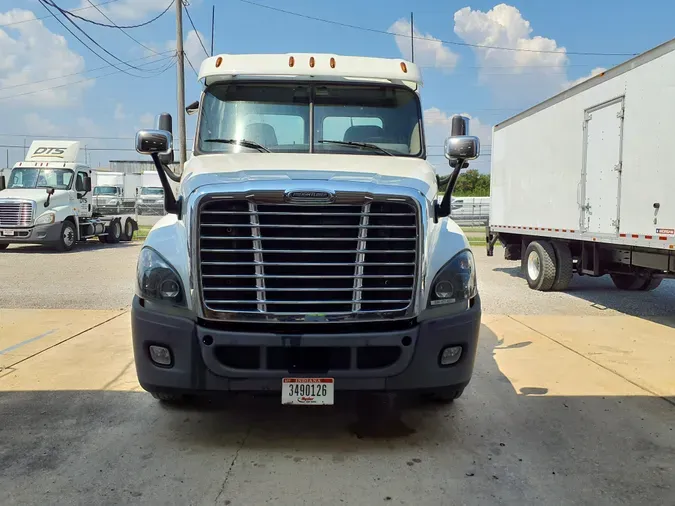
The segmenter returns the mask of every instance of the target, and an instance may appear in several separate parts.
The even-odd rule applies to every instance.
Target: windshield
[[[49,187],[62,190],[66,190],[70,188],[71,183],[73,176],[73,171],[66,169],[49,169],[27,168],[14,168],[10,176],[10,180],[7,187],[11,189],[30,188],[47,188]]]
[[[94,195],[116,195],[117,191],[117,187],[107,186],[102,186],[94,188]]]
[[[161,188],[145,187],[141,189],[141,194],[144,195],[163,195],[163,189]]]
[[[268,151],[273,152],[368,154],[375,155],[418,156],[423,155],[419,99],[412,90],[389,85],[337,84],[272,84],[251,83],[247,84],[216,84],[206,90],[203,102],[199,132],[199,151],[203,153]],[[260,146],[235,144],[232,140],[248,141]],[[315,125],[311,133],[310,124]]]

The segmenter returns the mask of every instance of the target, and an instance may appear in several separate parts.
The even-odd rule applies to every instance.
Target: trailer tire
[[[622,290],[632,291],[643,290],[652,279],[639,274],[630,274],[612,273],[610,276],[616,288]]]
[[[74,223],[66,219],[63,223],[61,231],[59,238],[56,242],[56,248],[58,251],[65,252],[71,251],[74,247],[77,239],[77,234]]]
[[[655,278],[651,277],[640,289],[642,291],[651,291],[659,287],[663,279],[664,278]]]
[[[107,228],[106,242],[110,244],[115,244],[119,242],[122,234],[122,230],[119,218],[114,218],[110,223]]]
[[[132,241],[135,230],[134,221],[130,218],[126,218],[120,239],[122,241]]]
[[[504,256],[505,260],[511,260],[515,261],[517,260],[521,260],[522,254],[522,249],[520,244],[507,244],[504,249]]]
[[[535,290],[542,291],[549,291],[555,282],[556,274],[556,268],[555,253],[553,247],[549,241],[532,241],[528,246],[522,261],[524,274],[530,287]]]
[[[567,289],[573,276],[574,268],[572,255],[568,244],[564,242],[554,241],[552,243],[556,259],[556,273],[554,282],[551,289],[555,291],[563,291]]]

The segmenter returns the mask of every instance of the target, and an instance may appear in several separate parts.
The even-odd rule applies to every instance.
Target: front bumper
[[[55,223],[51,224],[37,225],[33,227],[23,228],[4,228],[0,227],[0,243],[8,244],[17,243],[40,244],[57,242],[59,240],[62,227],[62,223]],[[13,230],[14,236],[7,236],[2,232],[6,230]]]
[[[403,330],[341,334],[299,334],[239,332],[207,328],[186,317],[177,317],[150,310],[135,296],[132,307],[132,332],[136,369],[141,386],[151,392],[174,391],[190,392],[245,391],[280,391],[282,377],[335,377],[335,390],[400,391],[421,390],[467,385],[472,374],[480,326],[481,310],[480,300],[477,296],[471,308],[460,314],[425,321]],[[156,365],[150,358],[149,348],[153,344],[171,349],[172,363],[170,367]],[[444,347],[462,345],[462,354],[458,362],[450,366],[440,366],[440,356]]]

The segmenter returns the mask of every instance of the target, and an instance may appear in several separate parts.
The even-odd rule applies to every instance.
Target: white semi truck
[[[205,59],[198,75],[205,86],[199,104],[193,156],[186,162],[177,198],[170,192],[169,179],[178,179],[165,165],[172,160],[170,115],[160,115],[158,130],[137,133],[137,151],[151,155],[163,184],[167,214],[153,227],[140,254],[132,314],[135,361],[140,384],[162,401],[178,401],[182,394],[221,391],[275,391],[284,405],[332,404],[337,390],[410,391],[448,402],[460,396],[471,377],[482,315],[473,256],[465,235],[449,217],[452,186],[465,162],[478,156],[478,138],[468,136],[468,118],[453,117],[453,136],[446,141],[446,153],[454,170],[441,200],[436,172],[427,159],[419,91],[422,82],[418,66],[406,61],[318,54],[279,54],[275,55],[221,55]]]
[[[91,169],[87,166],[77,162],[80,143],[75,141],[36,140],[31,145],[25,160],[15,164],[8,178],[0,175],[0,250],[4,250],[12,243],[46,244],[62,251],[69,251],[80,241],[96,238],[105,243],[116,243],[122,240],[131,240],[137,227],[136,222],[132,218],[110,217],[104,218],[95,216],[92,206]]]
[[[98,171],[96,177],[93,193],[93,201],[94,211],[103,214],[120,214],[126,211],[132,211],[134,207],[139,190],[141,186],[141,175],[120,172]]]
[[[141,185],[136,196],[135,211],[137,215],[149,214],[152,215],[160,215],[164,214],[164,190],[158,174],[155,170],[150,170],[142,172],[141,179]]]
[[[578,85],[493,127],[490,218],[487,234],[489,256],[496,241],[502,242],[506,259],[521,260],[523,273],[530,287],[537,290],[565,290],[574,274],[600,277],[608,273],[618,289],[643,291],[655,289],[664,278],[675,277],[675,200],[671,201],[675,179],[671,150],[675,121],[671,106],[675,103],[675,40],[672,40]]]

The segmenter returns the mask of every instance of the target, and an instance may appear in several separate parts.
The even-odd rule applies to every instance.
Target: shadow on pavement
[[[675,409],[661,398],[642,396],[551,396],[543,385],[530,385],[517,390],[499,368],[493,354],[519,353],[520,347],[501,347],[497,337],[484,326],[475,375],[463,397],[450,406],[407,406],[399,415],[411,433],[405,437],[359,439],[349,430],[355,419],[354,404],[350,401],[328,408],[297,408],[281,406],[278,398],[214,399],[180,409],[164,407],[145,393],[96,391],[20,391],[0,392],[0,504],[192,504],[215,501],[219,504],[255,504],[245,500],[263,495],[277,504],[299,504],[298,499],[321,489],[324,504],[339,503],[331,494],[340,494],[346,504],[376,504],[391,498],[394,504],[449,504],[448,497],[461,498],[462,504],[672,504],[675,491],[672,479],[675,456]]]
[[[631,292],[619,290],[615,287],[609,276],[604,276],[597,278],[575,275],[565,293],[587,301],[600,310],[607,308],[629,315],[642,318],[675,328],[675,280],[664,279],[660,287],[650,292]],[[492,270],[496,272],[501,272],[520,279],[515,282],[527,283],[521,272],[520,265],[509,267],[497,267]]]

